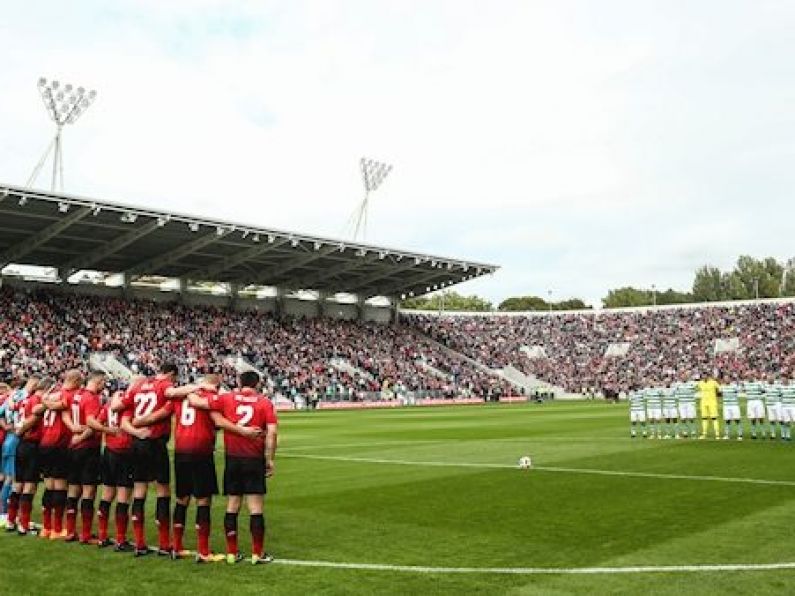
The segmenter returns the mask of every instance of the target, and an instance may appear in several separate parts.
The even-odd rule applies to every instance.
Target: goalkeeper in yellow
[[[720,433],[718,411],[718,397],[720,386],[712,375],[708,375],[706,379],[698,382],[698,389],[700,400],[701,428],[702,427],[699,439],[706,439],[711,421],[714,430],[714,435],[716,439],[720,438]]]

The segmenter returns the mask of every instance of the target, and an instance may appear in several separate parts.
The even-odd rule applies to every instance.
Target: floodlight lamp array
[[[367,192],[375,191],[382,183],[391,170],[393,166],[370,159],[361,158],[360,163],[360,167],[362,174],[364,185]]]
[[[57,80],[48,81],[45,77],[41,77],[38,82],[38,88],[43,102],[52,120],[60,127],[66,124],[72,124],[88,109],[95,99],[97,94],[95,90],[88,91],[83,87],[76,87],[69,83],[62,83]]]

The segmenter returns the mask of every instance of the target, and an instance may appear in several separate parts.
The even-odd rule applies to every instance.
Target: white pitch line
[[[751,564],[718,564],[602,567],[561,568],[483,567],[440,567],[382,564],[283,559],[276,558],[272,563],[292,566],[329,568],[374,571],[383,571],[428,574],[489,574],[512,575],[589,575],[612,574],[679,573],[745,571],[766,571],[795,569],[795,562]]]
[[[630,477],[700,481],[709,481],[729,483],[741,483],[778,486],[795,486],[795,481],[760,479],[736,477],[725,477],[717,476],[635,472],[597,469],[544,466],[534,466],[532,470],[536,471]],[[488,463],[464,462],[412,461],[377,458],[334,456],[286,453],[282,457],[361,463],[386,464],[409,466],[497,469],[517,469],[517,465]]]

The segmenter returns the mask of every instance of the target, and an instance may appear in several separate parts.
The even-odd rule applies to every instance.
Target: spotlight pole
[[[31,187],[35,182],[52,150],[54,151],[51,187],[52,192],[57,189],[63,192],[63,157],[62,134],[63,127],[68,124],[74,124],[81,115],[88,109],[95,99],[97,94],[95,90],[87,91],[82,87],[75,87],[71,84],[67,83],[62,86],[58,80],[48,81],[42,76],[38,82],[38,88],[41,98],[50,117],[56,125],[56,134],[47,147],[28,180],[26,186]]]
[[[366,232],[369,201],[370,194],[378,188],[392,169],[392,165],[387,164],[370,159],[360,158],[360,167],[365,193],[364,198],[358,209],[352,215],[348,223],[353,223],[353,241],[358,240],[360,229],[362,232],[362,239],[366,238]]]

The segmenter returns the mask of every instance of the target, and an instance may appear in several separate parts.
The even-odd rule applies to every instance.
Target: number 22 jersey
[[[144,379],[132,385],[122,399],[122,403],[125,412],[131,412],[133,420],[150,414],[170,404],[169,400],[166,396],[166,391],[174,385],[168,378],[156,378]],[[153,439],[170,436],[171,420],[169,416],[148,427],[151,433],[150,438]]]

